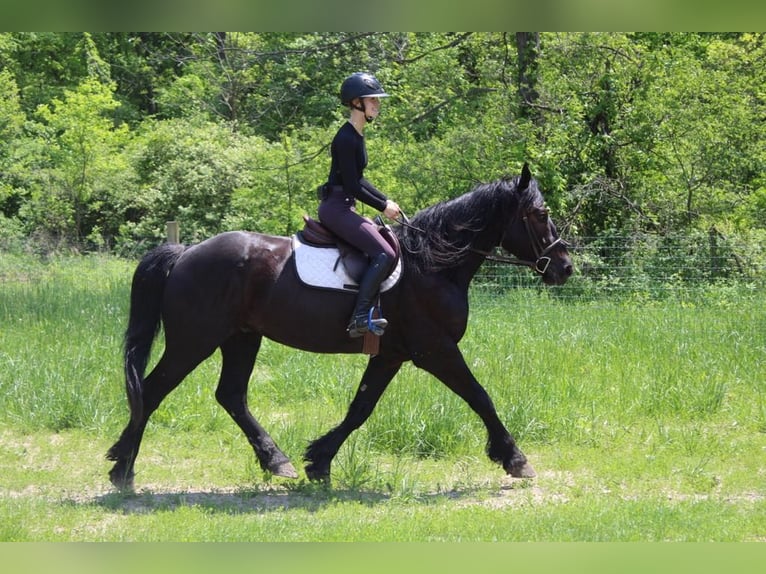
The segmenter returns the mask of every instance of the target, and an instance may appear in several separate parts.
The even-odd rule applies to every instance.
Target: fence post
[[[179,226],[177,221],[166,221],[166,225],[167,243],[179,243]]]
[[[715,226],[711,226],[708,233],[709,237],[710,263],[711,277],[717,278],[720,274],[720,267],[718,247],[718,232]]]

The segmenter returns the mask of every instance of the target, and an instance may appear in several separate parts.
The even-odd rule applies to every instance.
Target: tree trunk
[[[535,117],[539,115],[534,106],[540,96],[536,89],[538,76],[538,58],[540,50],[540,36],[538,32],[516,32],[516,39],[518,62],[518,92],[521,114],[526,117]]]

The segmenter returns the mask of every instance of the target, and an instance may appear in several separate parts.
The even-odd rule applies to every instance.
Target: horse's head
[[[533,177],[526,162],[518,181],[516,188],[519,199],[516,213],[508,218],[501,245],[504,249],[512,253],[541,276],[544,283],[552,285],[559,285],[565,283],[574,270],[567,248],[568,244],[560,237],[545,205],[536,181]]]

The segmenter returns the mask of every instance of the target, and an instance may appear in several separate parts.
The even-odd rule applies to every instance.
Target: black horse
[[[247,232],[226,232],[187,248],[177,244],[164,244],[145,255],[135,271],[132,284],[129,323],[125,334],[124,361],[130,420],[119,439],[108,452],[107,458],[116,462],[108,475],[117,488],[130,490],[133,486],[135,460],[148,419],[168,394],[192,371],[219,347],[222,354],[222,369],[215,397],[247,436],[263,469],[275,475],[294,478],[298,476],[291,462],[247,407],[247,386],[263,337],[302,350],[320,353],[362,353],[362,341],[348,337],[345,326],[355,301],[353,293],[317,289],[304,285],[294,273],[292,239]],[[462,398],[482,419],[488,431],[487,455],[513,477],[534,477],[535,473],[496,413],[491,399],[469,370],[458,346],[468,323],[468,285],[484,260],[499,246],[516,256],[505,260],[533,268],[546,284],[563,284],[572,273],[571,259],[549,216],[536,181],[525,164],[521,175],[481,185],[455,199],[428,208],[393,228],[402,245],[403,275],[398,283],[380,296],[388,323],[377,354],[371,357],[345,417],[339,425],[309,445],[304,457],[306,474],[311,480],[329,479],[331,462],[346,438],[367,420],[386,388],[406,360],[431,373]],[[149,375],[143,378],[153,342],[163,322],[165,339],[165,351]]]

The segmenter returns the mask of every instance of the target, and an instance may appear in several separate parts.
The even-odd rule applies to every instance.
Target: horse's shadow
[[[253,488],[245,487],[228,491],[214,491],[191,490],[168,492],[156,492],[146,489],[135,493],[112,492],[95,497],[90,503],[112,511],[128,514],[148,514],[160,511],[174,510],[185,507],[196,507],[214,512],[229,514],[264,513],[297,509],[316,512],[327,506],[349,502],[371,507],[400,496],[380,491],[360,489],[336,489],[329,486],[310,485],[304,488]],[[410,501],[426,504],[437,499],[465,499],[476,495],[481,489],[468,487],[456,490],[413,494]]]

